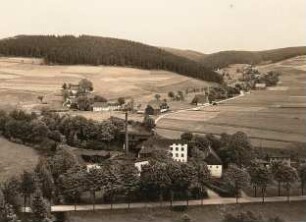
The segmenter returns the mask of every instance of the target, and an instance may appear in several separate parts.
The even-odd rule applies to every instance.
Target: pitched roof
[[[95,102],[95,104],[94,102],[92,106],[95,107],[106,107],[104,108],[108,107],[108,106],[107,102]]]
[[[150,153],[155,150],[168,150],[170,149],[170,145],[174,144],[178,144],[182,143],[181,140],[175,139],[169,139],[161,137],[161,136],[156,135],[149,138],[149,139],[145,141],[140,145],[141,147],[140,153],[142,154],[146,153]]]
[[[222,165],[222,160],[220,158],[210,146],[209,146],[208,150],[209,148],[209,150],[206,155],[207,155],[204,161],[209,165]]]

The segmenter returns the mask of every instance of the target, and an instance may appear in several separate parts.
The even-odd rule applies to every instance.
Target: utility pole
[[[125,115],[125,150],[127,155],[129,152],[129,143],[128,138],[129,140],[128,135],[128,112],[126,112]]]

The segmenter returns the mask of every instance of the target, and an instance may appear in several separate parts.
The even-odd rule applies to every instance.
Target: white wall
[[[186,144],[173,144],[171,145],[170,146],[170,152],[172,156],[172,158],[176,161],[183,162],[187,162],[188,149],[188,145]]]
[[[219,178],[223,177],[222,176],[222,165],[207,165],[212,177]]]

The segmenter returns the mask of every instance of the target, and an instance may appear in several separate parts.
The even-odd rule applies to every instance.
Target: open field
[[[280,81],[279,85],[262,91],[252,91],[251,93],[239,98],[225,102],[216,106],[205,107],[200,111],[188,111],[170,115],[162,119],[158,123],[158,132],[163,135],[170,137],[178,137],[183,131],[189,131],[201,134],[211,133],[220,134],[224,132],[233,134],[238,131],[244,131],[250,136],[254,145],[258,146],[276,148],[289,148],[294,147],[297,143],[300,144],[306,143],[306,122],[305,118],[306,108],[306,98],[305,94],[306,86],[306,74],[300,67],[304,65],[306,61],[306,56],[302,59],[301,58],[288,60],[283,62],[259,67],[259,69],[267,71],[274,70],[281,72]]]
[[[27,110],[39,105],[38,96],[45,96],[45,101],[54,107],[62,105],[60,93],[61,87],[64,82],[69,83],[76,83],[82,79],[86,78],[92,81],[94,85],[94,93],[105,97],[108,99],[115,99],[119,97],[133,97],[136,104],[142,104],[142,109],[148,101],[153,99],[155,94],[159,93],[162,99],[167,97],[167,93],[170,91],[184,90],[190,87],[203,87],[207,85],[207,82],[190,78],[170,72],[165,71],[143,70],[131,68],[98,66],[51,66],[31,64],[28,60],[20,59],[20,61],[6,58],[0,58],[0,108],[6,109],[19,107]],[[190,98],[183,104],[173,104],[174,109],[177,105],[182,106],[188,105]]]
[[[180,221],[179,219],[185,214],[189,215],[192,219],[193,222],[221,222],[224,214],[229,212],[234,213],[251,210],[257,214],[260,214],[267,218],[279,216],[287,222],[294,221],[306,221],[306,202],[293,202],[291,203],[267,203],[263,205],[258,203],[254,204],[223,205],[208,206],[200,207],[191,207],[184,212],[177,212],[166,209],[141,209],[125,210],[107,211],[85,212],[72,212],[67,215],[68,222],[98,222],[102,221],[115,222],[170,222]]]
[[[29,147],[22,145],[10,142],[4,138],[0,137],[0,182],[12,176],[17,176],[21,174],[24,170],[28,170],[33,169],[37,162],[39,157],[35,150]]]

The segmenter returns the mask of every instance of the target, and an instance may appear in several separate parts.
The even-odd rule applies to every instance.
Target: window
[[[170,147],[170,150],[173,151],[173,147]]]
[[[184,157],[184,154],[181,154],[181,157]]]
[[[177,157],[180,155],[176,154],[174,155]]]
[[[178,147],[176,147],[176,151],[178,151]]]
[[[220,166],[216,166],[216,169],[220,168],[218,167]]]
[[[182,146],[181,151],[184,151],[184,147],[183,148]]]

